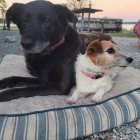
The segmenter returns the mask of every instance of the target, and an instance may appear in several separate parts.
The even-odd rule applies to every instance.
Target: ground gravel
[[[85,138],[80,138],[79,140],[117,140],[140,140],[140,119],[139,119],[135,121],[115,128],[101,133],[94,134]],[[23,55],[22,50],[20,47],[20,37],[18,32],[16,31],[0,31],[0,60],[7,54],[12,54]],[[136,48],[138,39],[136,38],[131,38],[117,37],[113,37],[113,39],[119,46],[122,53],[133,58],[134,60],[131,66],[135,68],[140,69],[140,48]],[[8,36],[16,36],[16,42],[5,42],[5,37]]]
[[[22,53],[23,55],[22,50],[20,46],[20,36],[18,32],[16,31],[0,31],[0,60],[7,54],[13,54],[22,55]],[[12,36],[16,37],[16,40],[18,41],[14,42],[6,42],[5,39],[6,36]]]
[[[0,59],[7,54],[12,54],[23,55],[22,50],[20,46],[20,36],[18,32],[16,31],[0,31]],[[137,45],[137,43],[138,39],[136,38],[131,38],[117,37],[113,37],[113,40],[118,44],[120,48],[122,53],[128,56],[133,57],[134,60],[132,64],[130,65],[136,68],[140,69],[140,49],[136,47]],[[11,43],[3,41],[5,40],[5,36],[16,36],[16,40],[18,41],[14,42],[11,42]]]

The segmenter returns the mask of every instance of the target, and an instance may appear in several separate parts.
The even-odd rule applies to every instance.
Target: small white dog
[[[127,57],[121,54],[117,45],[111,41],[105,41],[95,40],[89,44],[84,55],[78,55],[77,60],[75,64],[76,78],[76,87],[71,91],[73,92],[71,97],[67,98],[66,101],[67,103],[72,104],[77,102],[78,98],[87,96],[88,95],[94,93],[92,100],[94,102],[98,102],[102,100],[103,95],[112,89],[113,82],[112,78],[113,79],[117,74],[115,69],[119,67],[119,68],[123,68],[127,66],[133,61],[133,59],[129,57]]]

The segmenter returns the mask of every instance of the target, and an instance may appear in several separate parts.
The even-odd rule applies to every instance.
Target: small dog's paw
[[[66,101],[68,104],[72,104],[76,103],[77,99],[73,97],[70,97],[66,99]]]
[[[99,96],[95,94],[92,98],[92,101],[96,103],[100,102],[102,100],[102,96]]]

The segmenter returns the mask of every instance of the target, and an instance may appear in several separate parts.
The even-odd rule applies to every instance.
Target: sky
[[[119,18],[124,20],[125,21],[138,21],[140,18],[140,0],[91,0],[92,2],[92,8],[99,9],[103,10],[103,12],[98,12],[92,15],[94,17],[101,18],[105,17],[112,18]],[[5,0],[7,3],[9,7],[12,3],[16,2],[23,3],[25,3],[30,1],[32,0]],[[65,3],[68,1],[66,0],[49,0],[53,3]]]

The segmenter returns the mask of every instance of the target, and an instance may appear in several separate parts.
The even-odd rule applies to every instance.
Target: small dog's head
[[[28,52],[35,53],[40,53],[47,49],[49,47],[54,45],[61,41],[64,38],[69,22],[77,23],[77,19],[75,15],[67,8],[65,6],[52,4],[51,2],[45,1],[34,1],[24,4],[18,3],[14,3],[8,10],[6,14],[7,27],[10,28],[10,21],[12,21],[18,26],[21,36],[21,44],[24,50]]]
[[[129,65],[133,60],[131,57],[127,57],[127,56],[121,54],[119,48],[112,40],[108,41],[104,41],[96,40],[92,42],[91,42],[87,48],[86,53],[87,57],[89,57],[94,64],[98,66],[102,67],[106,69],[109,69],[113,67],[125,67]]]

